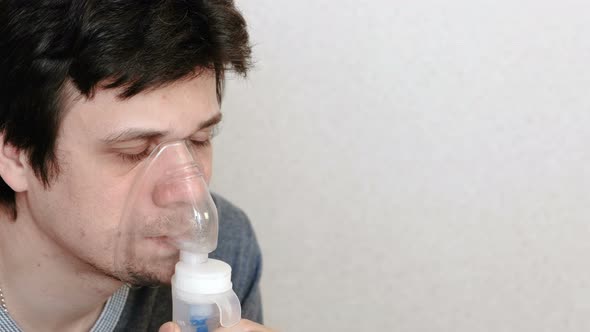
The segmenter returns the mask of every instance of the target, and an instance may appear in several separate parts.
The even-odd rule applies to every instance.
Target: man
[[[244,76],[249,68],[250,49],[245,22],[231,0],[173,0],[151,1],[129,0],[62,0],[32,1],[0,0],[0,204],[0,331],[158,331],[181,331],[171,321],[171,298],[169,286],[150,287],[152,282],[169,284],[177,257],[157,265],[130,264],[131,269],[122,275],[116,268],[116,241],[125,203],[138,170],[154,147],[163,142],[188,139],[198,151],[204,177],[208,181],[211,174],[211,139],[221,116],[219,108],[225,71],[231,69]],[[233,284],[242,306],[244,321],[226,331],[270,331],[257,323],[262,319],[258,283],[260,275],[260,252],[247,216],[223,198],[214,195],[220,222],[219,245],[213,256],[229,263],[233,268]]]

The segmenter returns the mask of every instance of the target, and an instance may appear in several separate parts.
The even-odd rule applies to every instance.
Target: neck
[[[15,222],[0,218],[0,288],[2,289],[8,311],[19,326],[26,331],[56,330],[63,331],[76,331],[89,330],[98,318],[106,301],[123,283],[105,275],[74,256],[52,241],[26,219],[19,219]]]

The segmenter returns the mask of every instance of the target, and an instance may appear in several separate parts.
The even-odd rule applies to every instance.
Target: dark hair
[[[244,19],[231,0],[162,0],[158,1],[132,0],[0,0],[0,129],[6,143],[27,152],[32,168],[47,187],[58,171],[54,148],[62,114],[62,105],[65,87],[72,84],[85,97],[91,98],[97,88],[122,88],[121,98],[129,98],[143,91],[154,89],[181,79],[198,75],[204,70],[214,70],[217,81],[217,100],[221,101],[225,71],[230,69],[245,76],[250,65],[251,49]],[[0,181],[0,205],[5,208],[16,218],[15,193],[4,181]]]

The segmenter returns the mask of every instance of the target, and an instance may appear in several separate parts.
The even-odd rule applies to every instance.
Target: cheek
[[[32,222],[45,240],[50,246],[59,250],[59,256],[68,259],[75,257],[83,261],[91,262],[95,265],[106,265],[112,255],[104,251],[111,246],[107,232],[96,219],[104,217],[96,215],[101,211],[88,198],[92,193],[87,186],[83,187],[73,186],[72,182],[64,179],[72,175],[69,173],[61,173],[46,191],[41,185],[33,187],[27,194],[27,210]]]
[[[210,162],[205,166],[204,167],[204,175],[205,181],[207,184],[208,185],[210,184],[210,180],[212,175],[212,171],[211,162]]]
[[[198,163],[200,164],[206,183],[209,185],[212,174],[212,149],[207,149],[209,150],[199,153],[198,158]]]
[[[88,197],[89,201],[93,202],[94,208],[97,209],[96,214],[102,216],[101,220],[96,220],[96,222],[103,223],[102,227],[114,229],[116,230],[120,222],[126,206],[128,202],[130,194],[130,188],[133,181],[133,176],[122,178],[106,178],[97,186],[99,186],[98,190],[94,191],[92,195]]]
[[[55,198],[61,201],[60,211],[67,214],[69,220],[64,220],[71,228],[80,230],[90,236],[95,238],[104,240],[109,237],[116,231],[125,197],[123,188],[120,183],[110,181],[106,178],[94,177],[90,174],[86,174],[82,177],[72,177],[71,181],[67,181],[67,185],[60,187],[61,190],[54,193]]]
[[[76,251],[87,258],[93,257],[97,259],[109,254],[105,250],[111,250],[113,246],[113,235],[117,232],[122,208],[125,202],[127,181],[115,181],[99,174],[88,172],[81,169],[76,172],[62,170],[58,177],[46,191],[41,184],[37,185],[30,191],[29,200],[30,214],[39,227],[54,240],[71,251]]]

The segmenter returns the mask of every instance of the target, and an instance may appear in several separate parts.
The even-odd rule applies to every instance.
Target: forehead
[[[66,131],[76,134],[82,132],[97,138],[106,134],[130,128],[146,128],[169,132],[180,138],[190,134],[204,121],[216,115],[219,111],[219,105],[217,100],[215,76],[209,73],[203,73],[197,77],[178,81],[163,87],[141,93],[128,99],[122,99],[117,96],[121,91],[117,89],[97,90],[93,98],[72,98],[66,107],[66,111],[62,124],[62,134],[67,135]]]

